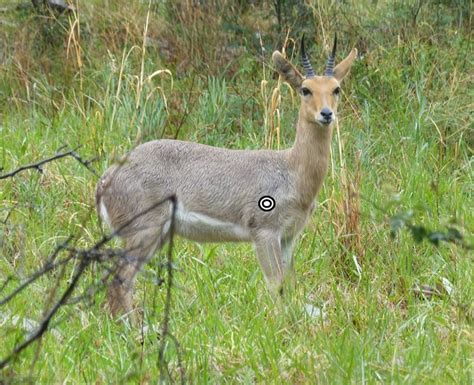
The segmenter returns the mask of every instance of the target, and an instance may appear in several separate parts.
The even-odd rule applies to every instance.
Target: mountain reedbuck
[[[303,39],[301,48],[305,77],[276,50],[272,57],[276,70],[300,95],[301,102],[294,145],[287,150],[233,150],[177,140],[157,140],[141,144],[128,154],[124,162],[110,167],[99,181],[96,192],[96,206],[101,218],[124,239],[126,249],[109,290],[109,304],[113,314],[132,311],[132,298],[134,281],[137,273],[167,239],[171,223],[172,205],[171,201],[147,211],[158,202],[173,194],[176,198],[175,233],[181,236],[199,242],[252,242],[270,290],[276,294],[280,292],[286,277],[293,272],[292,251],[295,239],[303,228],[314,207],[314,201],[327,171],[333,126],[337,115],[337,105],[341,94],[340,83],[349,71],[357,55],[355,47],[342,62],[335,66],[336,37],[323,76],[316,76],[305,52]]]

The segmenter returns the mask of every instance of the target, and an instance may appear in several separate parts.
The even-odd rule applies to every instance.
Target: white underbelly
[[[186,238],[200,242],[218,242],[227,241],[231,242],[250,241],[250,234],[249,230],[240,225],[230,222],[223,221],[203,214],[186,210],[183,205],[178,203],[176,214],[176,233]]]

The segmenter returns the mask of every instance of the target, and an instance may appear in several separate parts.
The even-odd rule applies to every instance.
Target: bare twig
[[[47,263],[39,270],[33,274],[22,284],[18,287],[10,294],[0,300],[0,306],[4,305],[8,302],[23,290],[43,275],[53,269],[70,261],[75,255],[72,255],[58,262],[54,262],[54,261],[61,250],[65,249],[68,244],[72,238],[72,235],[64,242],[58,246],[56,248],[50,256]],[[6,287],[8,280],[2,285],[2,289],[0,292]]]
[[[91,163],[97,159],[87,161],[82,159],[76,152],[79,147],[74,149],[66,152],[58,153],[56,155],[28,165],[22,166],[6,174],[0,175],[0,180],[13,177],[19,173],[30,169],[34,169],[42,174],[42,166],[53,161],[69,156],[73,157],[75,159],[84,166],[95,175],[98,176],[98,174],[90,167],[90,163]]]
[[[95,244],[91,248],[84,250],[77,249],[69,247],[68,244],[72,237],[57,247],[50,257],[48,263],[40,270],[36,272],[17,288],[12,293],[0,300],[0,306],[6,303],[41,276],[58,266],[66,263],[75,258],[79,259],[80,263],[71,281],[63,293],[61,297],[51,308],[41,322],[36,332],[31,335],[24,341],[15,347],[11,353],[4,359],[0,363],[0,369],[6,367],[11,360],[36,340],[40,339],[47,330],[52,319],[62,305],[67,303],[82,275],[92,262],[102,262],[108,258],[104,258],[104,253],[107,257],[120,258],[127,257],[128,250],[121,253],[99,250],[128,226],[141,216],[146,214],[161,205],[169,201],[172,203],[172,212],[167,261],[167,291],[163,324],[162,333],[163,342],[160,348],[159,363],[161,368],[167,368],[164,357],[165,339],[170,335],[174,342],[176,340],[169,332],[169,326],[171,303],[171,288],[173,276],[172,255],[175,217],[176,209],[176,196],[172,195],[158,202],[136,215],[111,234],[104,236]],[[57,262],[55,260],[60,251],[65,250],[69,251],[69,256]],[[104,283],[112,273],[108,271],[104,279]],[[180,368],[182,373],[181,359],[179,359]],[[184,377],[182,374],[182,382],[184,382]],[[2,289],[6,286],[6,282],[2,287]]]
[[[193,76],[192,79],[191,85],[188,94],[188,102],[186,105],[184,114],[183,114],[179,123],[177,126],[174,136],[174,139],[178,139],[179,133],[182,127],[186,121],[195,104],[199,98],[194,98],[194,101],[192,98],[192,94],[194,89],[195,81],[195,76]]]
[[[12,353],[0,362],[0,369],[3,369],[12,359],[33,342],[41,337],[45,333],[52,318],[59,309],[67,300],[72,293],[78,281],[82,274],[90,263],[90,261],[86,260],[82,260],[80,265],[73,278],[71,282],[59,300],[51,309],[41,323],[37,331],[23,342],[15,347]]]
[[[181,363],[181,359],[179,353],[179,345],[176,339],[169,331],[169,325],[171,309],[171,291],[173,284],[173,260],[172,255],[175,226],[176,206],[177,201],[175,196],[171,196],[172,208],[172,212],[169,236],[169,242],[167,256],[167,262],[166,266],[167,270],[167,277],[166,296],[161,335],[161,342],[159,350],[158,364],[160,369],[160,382],[166,382],[165,375],[166,372],[170,378],[169,368],[164,357],[164,353],[166,345],[166,341],[168,337],[174,342],[178,351],[178,364],[181,374],[181,383],[185,384],[184,370]]]

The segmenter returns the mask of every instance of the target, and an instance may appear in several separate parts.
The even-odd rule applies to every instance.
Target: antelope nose
[[[324,107],[321,111],[321,115],[325,120],[330,121],[332,118],[333,113],[328,107]]]

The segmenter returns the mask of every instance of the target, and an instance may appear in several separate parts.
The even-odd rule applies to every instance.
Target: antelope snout
[[[334,115],[331,109],[327,107],[324,107],[320,112],[320,118],[318,119],[321,123],[326,124],[327,124],[331,123],[334,119]]]

